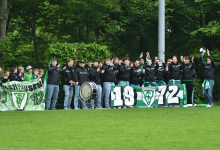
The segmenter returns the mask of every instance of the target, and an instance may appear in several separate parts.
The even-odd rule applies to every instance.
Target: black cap
[[[79,59],[79,63],[85,63],[85,61],[81,59],[80,61]]]

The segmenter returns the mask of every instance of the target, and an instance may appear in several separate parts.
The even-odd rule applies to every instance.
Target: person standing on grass
[[[50,107],[51,104],[51,109],[54,110],[56,109],[56,105],[58,98],[59,90],[59,86],[60,74],[62,73],[62,69],[61,70],[60,65],[61,64],[57,65],[57,61],[56,59],[52,59],[52,63],[48,68],[48,76],[47,95],[46,105],[45,109],[48,110]],[[52,105],[51,102],[51,98],[52,100]],[[63,68],[64,70],[65,68],[65,67]],[[52,98],[53,96],[53,100]]]
[[[66,69],[63,70],[62,77],[62,82],[65,93],[64,104],[64,109],[67,110],[71,110],[71,105],[70,107],[72,100],[74,87],[75,85],[75,72],[73,67],[74,61],[71,59],[69,59],[67,60]]]
[[[32,66],[27,66],[26,69],[27,73],[25,73],[25,76],[24,81],[31,81],[32,79]]]
[[[17,68],[15,67],[11,67],[11,72],[9,76],[10,81],[20,81],[25,80],[23,78],[19,79],[16,74],[17,74]]]
[[[172,62],[170,63],[168,67],[169,77],[169,85],[176,85],[180,84],[180,80],[181,70],[183,70],[182,68],[182,64],[179,64],[176,56],[173,56]]]
[[[131,72],[130,83],[129,81],[130,86],[136,87],[140,87],[139,81],[143,76],[143,72],[141,68],[139,60],[136,60],[133,66],[133,63],[131,63]]]
[[[105,108],[108,109],[111,107],[111,100],[110,96],[111,90],[111,85],[116,85],[114,84],[115,80],[114,71],[118,69],[116,65],[116,67],[113,66],[113,64],[111,64],[111,60],[108,58],[105,59],[105,64],[103,66],[103,71],[102,69],[103,77],[103,85],[104,89],[105,101]]]
[[[129,86],[130,75],[131,73],[131,69],[129,57],[125,57],[122,59],[123,63],[119,66],[119,78],[118,85],[123,86]],[[116,67],[118,68],[117,65]]]
[[[142,52],[137,60],[139,60],[141,69],[143,73],[143,69],[145,64],[143,56],[143,52]],[[145,82],[145,78],[143,75],[143,79],[142,77],[139,81],[140,86],[143,86],[141,85]],[[151,58],[149,57],[151,56],[147,57],[147,59]],[[147,60],[146,59],[146,61],[147,61]]]
[[[95,99],[95,104],[97,108],[102,108],[101,105],[102,88],[101,85],[101,70],[98,66],[98,60],[95,59],[93,62],[92,68],[89,71],[90,81],[93,81],[98,87],[98,95]],[[90,107],[93,108],[94,106],[94,100],[91,100],[90,103]]]
[[[84,60],[80,60],[79,62],[79,66],[80,67],[76,68],[75,73],[75,94],[74,105],[75,109],[79,109],[78,106],[78,102],[80,99],[81,103],[82,109],[87,109],[86,102],[86,101],[81,99],[79,95],[80,91],[80,88],[83,83],[87,81],[90,81],[88,77],[88,72],[87,68],[84,68],[85,64],[85,61]]]
[[[206,65],[204,62],[204,58],[203,60],[204,53],[201,54],[200,62],[203,67],[205,67],[204,74],[204,81],[202,85],[203,87],[203,93],[205,97],[208,101],[208,103],[207,107],[212,107],[213,103],[212,101],[213,101],[212,91],[214,86],[214,75],[216,67],[215,63],[214,63],[213,59],[210,55],[208,48],[207,50],[207,54],[208,56]]]
[[[153,63],[152,65],[152,61],[149,57],[150,55],[147,51],[146,56],[147,54],[146,58],[147,62],[144,67],[143,70],[144,75],[145,73],[145,82],[148,83],[143,86],[147,87],[156,86],[155,77],[155,72],[159,67],[157,61],[156,62],[156,67]]]
[[[34,74],[32,76],[32,80],[36,79],[37,77],[38,79],[39,73],[39,69],[34,69]]]
[[[166,71],[166,66],[164,62],[162,57],[160,58],[162,63],[163,64],[161,64],[159,59],[156,60],[158,64],[159,67],[156,71],[156,86],[163,86],[165,84],[164,79],[164,78]]]
[[[9,77],[10,73],[8,70],[5,70],[4,73],[3,82],[2,80],[3,83],[10,82],[10,81]]]
[[[19,66],[18,69],[18,71],[16,75],[17,75],[17,77],[20,81],[24,80],[24,73],[23,75],[24,71],[24,68],[21,66]]]
[[[182,74],[182,84],[185,84],[186,85],[187,93],[187,104],[192,104],[192,100],[193,86],[193,69],[197,68],[196,67],[195,63],[194,62],[194,55],[192,58],[192,63],[190,63],[190,58],[188,56],[182,57],[184,56],[181,56],[182,66],[183,71]]]

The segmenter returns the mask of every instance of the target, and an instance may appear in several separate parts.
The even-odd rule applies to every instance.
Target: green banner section
[[[23,82],[14,81],[5,83],[0,86],[0,111],[4,111],[21,110],[44,110],[45,108],[45,100],[44,96],[43,85],[40,77],[36,79],[31,81],[21,81]]]
[[[135,106],[140,107],[149,107],[166,106],[171,105],[184,106],[182,107],[187,106],[187,93],[185,84],[180,84],[182,85],[177,85],[169,86],[165,85],[163,86],[149,87],[145,87],[117,86],[111,86],[111,107]]]

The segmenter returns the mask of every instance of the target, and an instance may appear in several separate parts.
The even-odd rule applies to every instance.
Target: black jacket
[[[166,66],[163,62],[162,66],[158,66],[161,67],[161,69],[159,70],[158,71],[159,67],[156,71],[156,80],[164,80],[165,75],[166,71]]]
[[[0,82],[2,82],[4,80],[1,73],[0,74]]]
[[[125,64],[122,63],[119,67],[119,76],[118,80],[121,81],[129,81],[130,80],[131,68],[130,66],[126,67],[125,68]]]
[[[108,65],[104,64],[102,68],[102,69],[106,71],[104,72],[103,77],[103,82],[115,82],[116,78],[115,73],[114,75],[114,71],[118,69],[118,66]]]
[[[133,66],[131,69],[130,82],[128,83],[138,85],[140,80],[140,77],[143,77],[143,70],[142,70],[138,72],[137,71],[142,68],[141,67],[140,65],[139,67]]]
[[[62,73],[62,69],[56,66],[52,66],[52,63],[48,68],[48,82],[47,80],[48,84],[60,85],[59,84],[60,74]]]
[[[172,61],[169,65],[169,79],[180,80],[180,77],[182,68],[182,64],[176,63],[176,64],[173,62]]]
[[[88,81],[90,81],[88,77],[88,72],[87,68],[83,68],[79,66],[80,67],[76,68],[75,73],[75,81],[80,83],[78,84],[81,85],[85,82]]]
[[[92,81],[98,85],[101,85],[101,69],[97,72],[98,67],[96,67],[92,65],[92,68],[90,68],[89,73],[89,77],[90,81]]]
[[[185,64],[183,61],[182,66],[183,70],[182,75],[182,80],[192,80],[193,78],[193,69],[197,68],[196,67],[195,63],[193,62],[194,63]]]
[[[201,56],[200,61],[201,65],[205,67],[204,74],[204,79],[214,80],[214,75],[216,66],[214,62],[212,57],[210,55],[209,57],[211,61],[211,64],[205,64],[202,59],[202,58]]]
[[[158,67],[158,63],[157,62],[155,67],[154,65],[148,66],[146,63],[143,69],[145,69],[145,81],[148,82],[155,82],[155,73],[159,66]]]
[[[9,77],[8,79],[3,79],[2,83],[10,82],[10,81]]]
[[[62,75],[62,84],[65,85],[71,85],[70,81],[73,80],[71,81],[75,81],[75,72],[74,68],[70,67],[67,65],[66,64],[66,68],[67,69],[63,70]]]
[[[10,73],[9,77],[10,81],[22,81],[17,77],[16,73]]]

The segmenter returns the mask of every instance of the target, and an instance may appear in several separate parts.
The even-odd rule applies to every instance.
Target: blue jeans
[[[105,108],[110,108],[111,106],[111,94],[110,96],[111,92],[111,85],[115,85],[114,82],[104,82],[103,84],[104,88],[105,100]]]
[[[95,104],[97,108],[101,108],[102,107],[101,104],[102,90],[102,89],[101,85],[97,85],[98,87],[98,95],[95,99]]]
[[[48,83],[47,90],[47,95],[46,108],[44,109],[48,110],[50,108],[50,104],[51,106],[51,110],[52,109],[55,110],[56,108],[56,104],[58,99],[59,89],[59,85],[49,84]],[[51,101],[51,100],[53,96],[52,104],[52,105],[51,105]]]
[[[175,85],[177,85],[181,84],[180,81],[175,81]],[[174,85],[172,80],[169,80],[169,85]]]
[[[212,97],[212,92],[214,85],[214,80],[210,80],[209,83],[210,88],[209,89],[205,89],[205,87],[203,87],[203,93],[205,97],[208,101],[208,104],[211,105],[212,105],[213,95]]]
[[[65,92],[64,105],[64,109],[71,109],[71,107],[70,107],[73,95],[73,91],[74,87],[70,85],[63,85],[64,90]]]
[[[105,90],[103,85],[102,90],[101,103],[101,107],[104,108],[103,103],[105,94]]]
[[[74,108],[76,109],[80,109],[80,104],[79,97],[80,99],[79,95],[80,89],[80,85],[75,85],[75,91],[74,104]]]
[[[135,87],[140,87],[140,85],[139,84],[135,85],[136,84],[130,84],[130,86]]]
[[[156,86],[163,86],[165,84],[162,82],[156,82]]]

